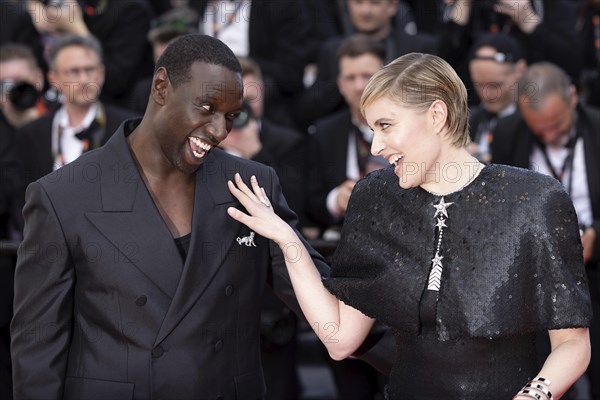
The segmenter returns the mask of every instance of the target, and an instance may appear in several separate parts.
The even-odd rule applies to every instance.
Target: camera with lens
[[[9,101],[16,110],[24,111],[35,106],[40,94],[36,87],[28,82],[8,80],[0,81],[0,95]]]
[[[233,129],[240,129],[246,126],[253,117],[253,115],[252,110],[250,105],[247,101],[243,101],[242,108],[240,113],[237,117],[233,122]]]

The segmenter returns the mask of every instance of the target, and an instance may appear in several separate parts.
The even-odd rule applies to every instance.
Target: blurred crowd
[[[227,139],[221,145],[227,152],[272,166],[277,171],[287,202],[300,218],[301,230],[308,239],[336,243],[354,183],[373,170],[386,167],[386,161],[370,154],[371,132],[359,110],[360,97],[370,77],[389,61],[413,51],[443,56],[457,71],[469,89],[471,143],[468,150],[483,162],[501,163],[538,170],[561,181],[573,200],[581,226],[584,255],[595,312],[600,314],[598,273],[600,214],[600,103],[600,0],[66,0],[0,0],[0,240],[18,242],[22,237],[26,185],[78,158],[82,153],[103,145],[124,120],[145,114],[155,62],[172,40],[192,32],[215,36],[227,44],[239,58],[242,67],[245,105]],[[300,390],[295,367],[297,318],[270,293],[265,293],[262,327],[263,357],[270,399],[298,399]],[[383,378],[361,361],[350,360],[330,363],[341,399],[368,399],[380,397]],[[9,324],[12,313],[12,278],[15,256],[0,255],[0,275],[3,297],[0,302],[0,398],[10,398]],[[592,363],[589,372],[594,399],[600,399],[600,339],[599,318],[592,327]]]

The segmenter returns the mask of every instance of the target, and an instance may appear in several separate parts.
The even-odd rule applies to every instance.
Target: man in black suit
[[[355,35],[348,38],[341,46],[338,52],[339,72],[337,84],[344,98],[348,108],[318,120],[310,129],[311,135],[310,139],[308,193],[306,210],[309,218],[323,229],[341,223],[354,184],[369,171],[373,161],[370,156],[370,143],[373,135],[360,112],[360,98],[369,79],[384,65],[384,50],[382,45],[363,35]]]
[[[534,169],[560,180],[571,197],[580,223],[583,247],[583,256],[588,276],[593,309],[596,316],[600,315],[600,272],[598,268],[600,256],[600,164],[598,157],[600,150],[600,110],[579,103],[577,92],[568,75],[555,65],[548,63],[539,63],[531,66],[520,80],[519,112],[500,120],[494,132],[494,140],[492,144],[492,162]],[[592,385],[593,399],[600,398],[600,318],[595,318],[591,328],[592,358],[588,371]]]
[[[16,204],[24,205],[25,187],[30,183],[68,163],[73,161],[83,153],[103,145],[120,124],[126,119],[136,115],[131,112],[106,105],[99,101],[98,97],[104,85],[105,71],[102,59],[102,50],[97,40],[92,37],[67,35],[59,39],[50,50],[50,69],[48,78],[53,87],[61,93],[62,105],[54,111],[24,126],[17,131],[17,151],[21,181],[17,195]]]
[[[221,42],[205,35],[187,35],[173,42],[157,62],[148,107],[143,119],[125,121],[105,145],[30,185],[27,191],[25,242],[21,245],[15,276],[15,316],[11,325],[15,398],[115,399],[175,398],[180,399],[263,399],[265,390],[259,355],[260,300],[266,280],[294,310],[298,310],[283,255],[277,247],[228,216],[228,207],[241,207],[226,186],[238,171],[244,181],[255,175],[262,184],[273,209],[292,226],[297,221],[281,193],[277,177],[270,167],[231,156],[216,147],[228,134],[242,106],[242,84],[239,64],[233,53]],[[322,273],[328,273],[323,258],[310,249],[310,255]]]

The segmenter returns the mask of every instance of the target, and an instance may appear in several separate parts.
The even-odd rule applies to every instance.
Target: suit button
[[[223,342],[222,340],[218,340],[215,344],[214,346],[214,350],[217,352],[221,350],[223,347]]]
[[[144,295],[143,295],[136,299],[135,304],[140,307],[145,305],[147,302],[147,297]]]
[[[152,356],[153,358],[157,358],[161,357],[164,353],[164,349],[160,346],[158,346],[152,350]]]
[[[232,295],[234,290],[234,289],[232,285],[228,285],[225,289],[225,295],[228,297]]]

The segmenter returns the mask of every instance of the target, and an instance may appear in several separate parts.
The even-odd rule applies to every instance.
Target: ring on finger
[[[271,207],[270,201],[265,197],[263,197],[258,200],[267,207]]]

